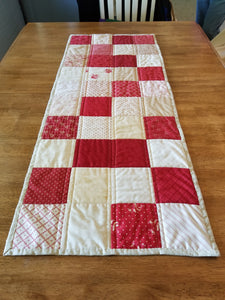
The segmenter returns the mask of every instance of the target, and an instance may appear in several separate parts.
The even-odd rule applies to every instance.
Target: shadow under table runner
[[[171,89],[167,79],[162,57],[154,35],[144,35],[94,34],[92,35],[70,35],[68,42],[51,94],[17,208],[5,247],[4,255],[147,255],[158,254],[200,256],[218,256],[219,252],[215,243],[196,176],[194,172],[178,117]]]

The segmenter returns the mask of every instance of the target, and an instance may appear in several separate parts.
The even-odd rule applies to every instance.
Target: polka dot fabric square
[[[23,203],[26,204],[63,204],[67,202],[68,189],[70,178],[71,168],[33,168],[30,178],[28,186]]]
[[[189,156],[177,115],[175,104],[168,81],[159,47],[153,34],[87,34],[75,34],[70,36],[50,98],[31,162],[4,253],[8,255],[148,255],[161,254],[195,256],[218,256],[219,253],[210,230],[200,189]]]

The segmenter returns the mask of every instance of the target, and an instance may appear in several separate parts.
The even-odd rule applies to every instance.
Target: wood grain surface
[[[155,33],[164,59],[168,77],[173,91],[180,121],[203,195],[206,207],[221,257],[217,258],[198,258],[171,256],[144,256],[140,257],[124,256],[93,257],[65,256],[50,256],[0,257],[0,299],[52,299],[56,300],[85,299],[225,299],[225,71],[200,28],[193,22],[125,23],[38,23],[28,24],[22,31],[2,61],[0,67],[0,107],[1,111],[0,154],[1,179],[0,186],[1,193],[0,206],[0,249],[2,253],[4,245],[17,203],[50,93],[70,33]]]

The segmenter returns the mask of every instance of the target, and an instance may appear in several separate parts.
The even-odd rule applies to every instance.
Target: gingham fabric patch
[[[18,205],[5,247],[4,255],[146,255],[157,254],[203,256],[218,256],[219,252],[215,243],[206,212],[200,189],[193,168],[178,118],[172,93],[167,78],[162,57],[154,35],[87,34],[70,36],[52,91]]]

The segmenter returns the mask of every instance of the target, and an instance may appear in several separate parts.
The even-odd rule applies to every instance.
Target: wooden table
[[[215,237],[222,256],[218,258],[196,258],[171,256],[119,257],[55,257],[51,256],[23,257],[0,257],[0,299],[7,299],[119,299],[225,299],[225,70],[212,49],[201,29],[194,22],[147,23],[50,23],[28,24],[22,31],[1,63],[0,77],[1,123],[1,160],[0,247],[2,252],[34,146],[48,99],[66,44],[69,34],[76,33],[155,33],[165,61],[168,77],[174,93],[178,113],[202,192]]]

